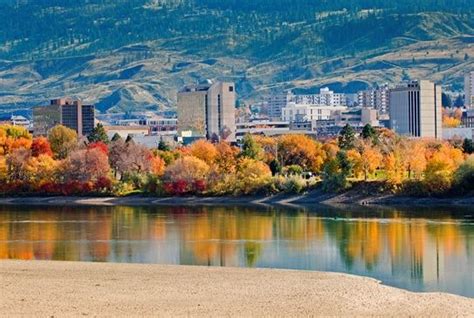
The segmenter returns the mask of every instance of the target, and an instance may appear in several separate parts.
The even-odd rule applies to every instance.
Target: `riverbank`
[[[0,293],[1,297],[0,310],[2,316],[71,316],[88,315],[111,316],[311,316],[315,315],[430,316],[474,316],[474,299],[442,293],[414,293],[382,285],[373,279],[333,273],[281,270],[176,266],[127,264],[34,261],[0,261]]]
[[[251,205],[260,206],[272,206],[305,207],[319,205],[339,206],[343,205],[360,206],[474,206],[474,195],[459,197],[442,198],[430,197],[411,197],[388,194],[372,194],[356,189],[339,194],[331,194],[319,190],[315,190],[299,195],[280,194],[268,196],[233,196],[211,197],[196,196],[178,197],[164,197],[142,196],[138,195],[121,197],[54,196],[46,197],[0,197],[0,205],[71,206],[173,206],[177,205],[184,206],[209,206],[213,205],[226,206],[247,206]]]

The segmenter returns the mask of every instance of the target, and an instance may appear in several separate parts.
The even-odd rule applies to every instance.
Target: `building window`
[[[233,92],[234,91],[234,87],[233,86],[229,86],[229,92]]]

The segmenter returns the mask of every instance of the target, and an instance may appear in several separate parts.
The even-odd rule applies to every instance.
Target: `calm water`
[[[421,211],[382,210],[350,211],[324,209],[294,210],[235,208],[186,208],[182,207],[164,208],[109,207],[99,208],[60,208],[0,207],[0,259],[28,259],[144,263],[283,268],[342,272],[373,277],[382,281],[386,284],[415,291],[442,291],[474,297],[474,211],[429,210]]]

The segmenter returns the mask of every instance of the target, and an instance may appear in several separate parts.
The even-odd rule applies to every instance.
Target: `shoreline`
[[[467,207],[474,205],[474,196],[470,196],[451,198],[421,197],[411,197],[392,195],[368,195],[355,192],[349,192],[338,194],[332,194],[324,193],[319,190],[315,190],[299,195],[280,194],[268,196],[231,196],[213,197],[195,196],[173,197],[159,197],[135,195],[122,197],[104,196],[52,196],[12,197],[0,197],[0,205],[9,205],[16,206],[20,205],[43,206],[173,206],[177,205],[184,206],[249,206],[302,208],[321,205],[335,207],[349,205],[363,207],[401,207],[405,206],[434,207],[456,206]]]
[[[371,278],[335,273],[288,270],[161,265],[39,261],[23,261],[1,260],[0,265],[1,293],[0,311],[4,316],[19,315],[52,315],[149,316],[308,316],[316,315],[411,316],[443,316],[474,315],[474,299],[443,293],[416,293],[383,285]]]

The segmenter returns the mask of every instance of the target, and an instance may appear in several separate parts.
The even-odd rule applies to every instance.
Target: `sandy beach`
[[[0,261],[0,316],[197,316],[306,316],[337,315],[456,316],[474,316],[474,299],[439,293],[414,293],[382,285],[373,279],[333,273],[261,269],[220,268],[128,264],[33,261]]]

